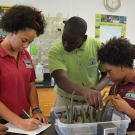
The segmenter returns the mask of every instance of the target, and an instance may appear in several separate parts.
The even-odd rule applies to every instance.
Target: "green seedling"
[[[73,100],[74,94],[76,90],[74,90],[71,96],[71,104],[70,117],[70,124],[74,123],[73,122]]]
[[[87,123],[87,119],[89,119],[89,122],[103,122],[106,114],[107,114],[108,110],[106,110],[106,107],[108,103],[111,100],[109,99],[108,99],[105,106],[101,109],[103,110],[99,109],[96,110],[95,108],[92,108],[92,106],[88,105],[87,111],[85,113],[85,109],[83,105],[81,103],[82,115],[82,123]],[[73,124],[73,119],[74,119],[76,123],[77,121],[77,108],[73,107],[73,99],[75,91],[76,90],[74,90],[71,96],[71,105],[72,106],[68,107],[67,101],[66,99],[63,90],[62,93],[64,98],[66,109],[67,119],[67,123],[69,124]],[[102,96],[102,100],[103,99],[107,91],[105,91]],[[114,89],[114,94],[116,94],[116,85]]]
[[[114,88],[113,92],[112,90],[112,95],[117,95],[116,86],[118,85],[115,85]]]
[[[66,98],[65,99],[65,95],[63,91],[62,90],[62,95],[63,95],[66,108],[67,121],[68,125],[70,122],[70,117],[69,112],[70,114],[69,110]]]
[[[82,113],[82,123],[86,123],[87,121],[85,110],[82,104],[81,103]]]
[[[89,120],[91,123],[95,121],[94,120],[92,116],[92,109],[90,105],[88,106],[89,110]]]
[[[105,91],[102,96],[102,100],[103,99],[107,92],[108,91]]]
[[[74,107],[74,119],[76,123],[77,121],[77,109],[78,108]]]
[[[103,110],[99,110],[98,108],[97,112],[97,116],[96,121],[98,122],[102,122],[104,119],[106,112],[106,107],[108,103],[110,100],[111,99],[108,99],[105,106],[101,109]]]

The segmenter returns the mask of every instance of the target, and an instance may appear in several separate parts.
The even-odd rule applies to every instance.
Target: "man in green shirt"
[[[88,37],[85,34],[87,29],[87,25],[86,21],[79,17],[71,17],[65,24],[62,37],[62,41],[59,42],[52,46],[48,54],[49,68],[51,75],[54,79],[56,84],[54,88],[54,91],[58,94],[55,104],[55,106],[65,105],[64,104],[63,92],[67,99],[67,100],[70,105],[70,100],[72,92],[75,90],[74,102],[79,105],[84,100],[88,103],[92,105],[95,105],[95,107],[102,107],[103,104],[100,92],[99,91],[103,89],[109,82],[109,80],[105,77],[106,73],[101,63],[97,59],[97,48],[101,47],[101,42],[97,39],[92,38]],[[99,69],[101,72],[101,78],[99,82],[99,79]]]

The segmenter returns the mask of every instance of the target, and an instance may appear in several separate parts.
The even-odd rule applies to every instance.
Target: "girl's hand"
[[[16,126],[20,128],[21,129],[28,131],[30,130],[34,130],[38,128],[38,127],[41,123],[39,120],[31,118],[27,118],[29,119],[22,119],[17,122]]]
[[[33,114],[32,118],[38,119],[40,122],[45,124],[45,125],[49,123],[50,122],[48,118],[43,115],[44,114],[37,112],[39,111],[34,111]]]
[[[4,126],[6,125],[0,124],[0,135],[6,135],[6,133],[8,129],[8,127]]]

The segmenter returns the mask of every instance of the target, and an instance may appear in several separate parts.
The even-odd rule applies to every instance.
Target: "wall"
[[[122,5],[120,9],[118,11],[114,12],[110,12],[105,9],[104,4],[104,0],[22,0],[0,0],[0,4],[3,5],[11,5],[11,6],[15,4],[26,4],[34,6],[41,10],[47,17],[50,11],[50,16],[55,16],[57,12],[61,12],[65,18],[66,17],[67,17],[69,13],[69,17],[74,16],[78,16],[83,18],[87,21],[88,25],[88,29],[87,34],[90,36],[94,37],[94,33],[95,33],[94,29],[95,21],[95,14],[107,14],[114,15],[127,16],[127,38],[133,43],[135,43],[135,39],[134,37],[135,29],[134,24],[135,19],[133,13],[135,13],[135,7],[134,9],[135,4],[135,0],[122,0]]]

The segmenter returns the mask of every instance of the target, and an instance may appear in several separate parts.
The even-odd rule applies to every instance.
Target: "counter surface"
[[[45,82],[41,82],[39,83],[35,82],[36,88],[53,88],[54,87],[54,83],[50,82],[51,81],[47,81]]]

